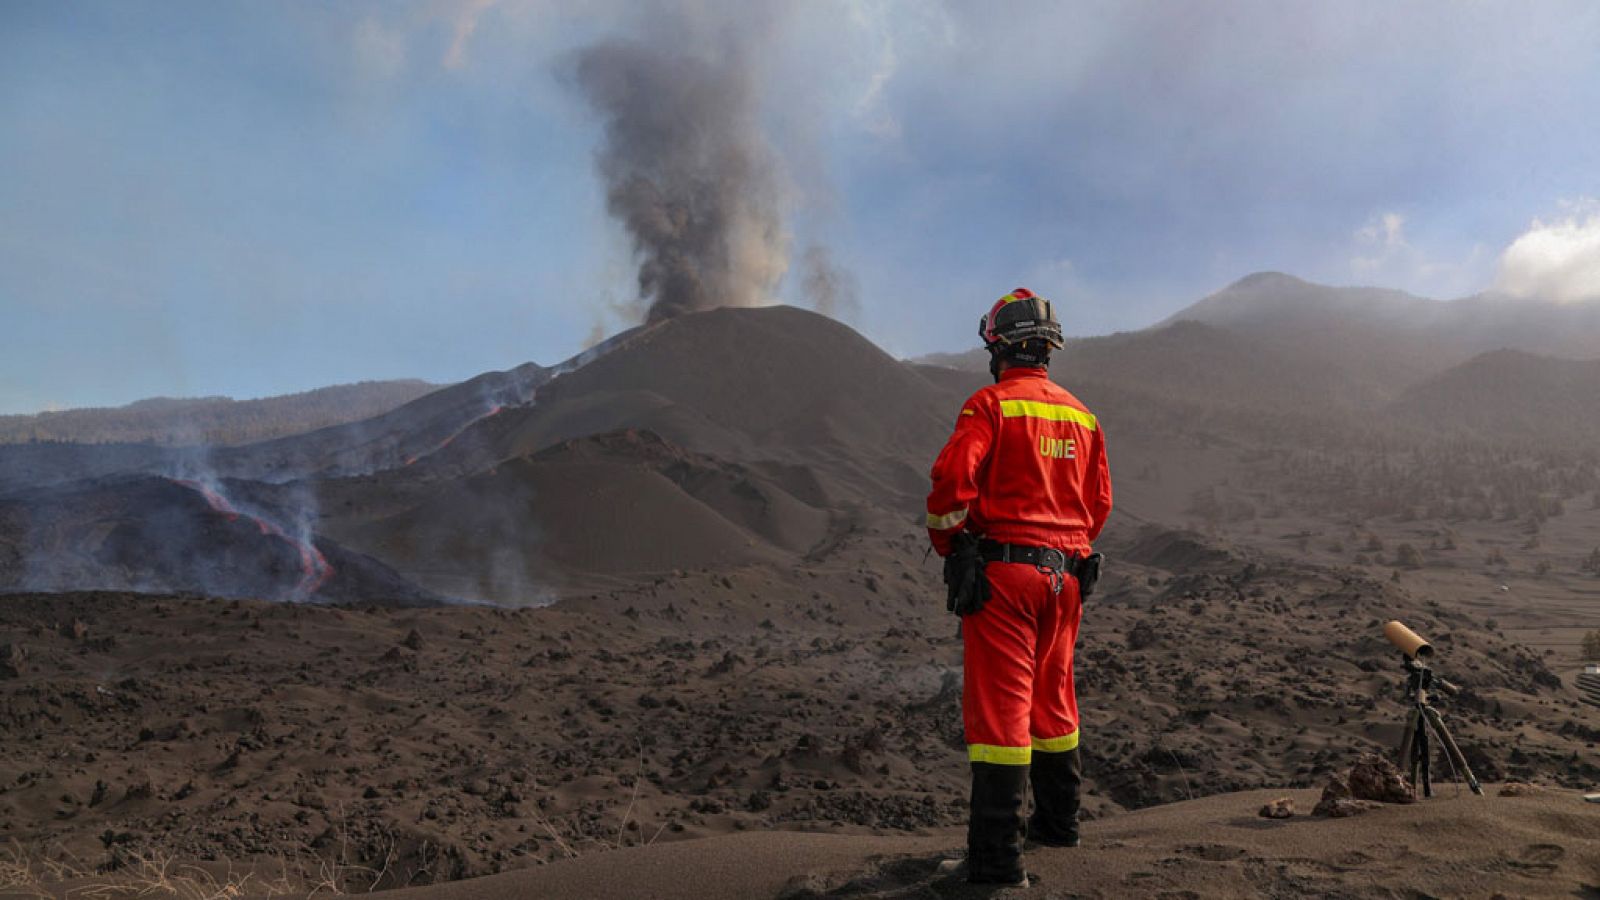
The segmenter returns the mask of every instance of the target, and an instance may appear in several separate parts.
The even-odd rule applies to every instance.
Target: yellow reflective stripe
[[[1021,399],[1000,400],[1002,418],[1014,418],[1023,417],[1077,423],[1092,431],[1097,429],[1097,417],[1086,411],[1064,405]]]
[[[974,410],[968,408],[961,411],[960,415],[965,416],[971,416],[975,415]]]
[[[1016,747],[979,744],[968,744],[969,761],[1005,765],[1028,765],[1031,760],[1031,746]]]
[[[1055,753],[1066,752],[1077,748],[1079,744],[1079,731],[1075,730],[1069,734],[1060,737],[1048,738],[1032,737],[1032,749],[1039,751]]]
[[[942,515],[929,513],[927,517],[927,528],[935,530],[949,530],[962,524],[968,516],[968,509],[964,508]]]

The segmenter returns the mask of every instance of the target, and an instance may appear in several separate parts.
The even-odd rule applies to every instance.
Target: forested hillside
[[[337,385],[295,394],[240,401],[227,397],[153,398],[114,408],[87,408],[27,415],[0,416],[0,443],[59,441],[82,443],[152,443],[166,445],[236,445],[274,438],[375,416],[439,388],[437,384],[409,379]]]

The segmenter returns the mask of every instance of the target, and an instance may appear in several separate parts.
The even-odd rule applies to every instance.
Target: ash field
[[[960,644],[919,522],[931,463],[964,397],[988,379],[976,354],[898,361],[835,320],[786,306],[688,313],[622,333],[572,361],[484,374],[367,418],[232,447],[34,443],[0,446],[0,832],[8,846],[1,888],[26,896],[135,895],[153,883],[203,896],[411,889],[419,896],[960,896],[961,887],[929,881],[925,861],[961,843],[967,775],[960,730]],[[1118,507],[1101,543],[1109,573],[1087,608],[1077,664],[1088,781],[1084,850],[1030,854],[1047,896],[1317,893],[1372,897],[1431,888],[1406,873],[1432,867],[1436,892],[1567,896],[1600,890],[1600,814],[1578,794],[1600,785],[1600,712],[1577,687],[1582,636],[1600,626],[1600,318],[1594,307],[1499,305],[1489,296],[1439,303],[1383,290],[1328,288],[1267,272],[1246,278],[1147,330],[1069,342],[1051,371],[1105,422]],[[1394,752],[1404,718],[1399,659],[1380,631],[1397,618],[1435,641],[1439,671],[1462,688],[1443,710],[1481,780],[1525,785],[1480,799],[1447,782],[1434,800],[1345,820],[1255,818],[1262,797],[1294,796],[1308,811],[1317,789],[1367,751]],[[741,869],[705,885],[693,872]]]

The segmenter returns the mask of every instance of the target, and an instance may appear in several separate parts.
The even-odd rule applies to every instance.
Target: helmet
[[[1025,288],[1018,288],[996,301],[986,316],[980,320],[979,334],[987,349],[994,354],[1027,341],[1040,340],[1059,350],[1063,345],[1063,334],[1050,303]]]

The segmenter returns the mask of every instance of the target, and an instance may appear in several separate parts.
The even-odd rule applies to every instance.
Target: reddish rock
[[[1295,816],[1295,809],[1293,799],[1285,796],[1273,800],[1263,806],[1259,812],[1260,817],[1279,819],[1288,818]]]
[[[1340,817],[1358,814],[1384,803],[1413,803],[1415,798],[1410,785],[1396,767],[1385,758],[1375,754],[1363,754],[1347,775],[1333,774],[1312,814]]]
[[[1386,758],[1376,754],[1364,754],[1351,769],[1348,781],[1351,796],[1355,799],[1373,801],[1381,803],[1414,803],[1416,799],[1412,786],[1393,763]]]

